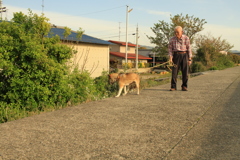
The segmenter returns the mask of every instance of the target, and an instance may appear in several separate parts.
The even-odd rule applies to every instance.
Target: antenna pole
[[[2,0],[0,0],[0,7],[1,19],[2,21],[2,12],[6,12],[6,7],[2,7]]]
[[[44,0],[42,0],[42,15],[44,12]]]
[[[137,71],[138,69],[138,37],[139,39],[138,34],[138,26],[137,24],[136,33],[136,66],[135,67]]]

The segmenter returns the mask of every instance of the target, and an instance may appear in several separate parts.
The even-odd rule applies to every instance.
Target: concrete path
[[[163,159],[170,160],[199,160],[203,159],[220,160],[234,160],[240,159],[240,67],[235,67],[221,71],[207,72],[202,75],[189,79],[189,91],[180,91],[180,81],[178,85],[179,90],[172,92],[169,91],[170,84],[163,85],[147,89],[141,90],[140,95],[133,93],[117,98],[110,98],[63,109],[2,124],[0,124],[0,160],[13,160],[17,159],[26,160],[109,160],[159,160]]]

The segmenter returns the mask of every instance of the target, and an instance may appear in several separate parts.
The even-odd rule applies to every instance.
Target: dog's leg
[[[119,85],[119,91],[117,95],[117,96],[114,97],[119,97],[122,91],[123,87],[123,86],[120,87]]]
[[[130,89],[130,85],[128,85],[127,92],[128,93]]]
[[[139,94],[139,92],[140,82],[137,83],[137,80],[136,82],[137,94],[138,96]]]
[[[124,88],[124,95],[123,93],[124,97],[128,92],[129,90],[129,85],[127,90],[127,85],[125,85]]]

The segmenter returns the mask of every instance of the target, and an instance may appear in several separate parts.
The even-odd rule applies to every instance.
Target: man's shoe
[[[185,87],[182,87],[182,91],[187,91],[189,90]]]
[[[176,91],[176,88],[171,88],[170,91]]]

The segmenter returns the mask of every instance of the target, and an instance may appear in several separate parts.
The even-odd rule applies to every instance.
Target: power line
[[[75,16],[76,17],[86,15],[93,14],[97,13],[104,12],[112,10],[119,8],[121,8],[125,6],[120,6],[118,7],[112,8],[104,10],[97,11],[93,12],[86,13],[74,15],[66,15],[63,17],[70,17]],[[59,17],[54,16],[51,18],[55,17],[53,18],[63,18],[61,17],[57,16]]]
[[[99,36],[100,39],[104,39],[111,38],[118,37],[120,36],[116,34],[112,36],[108,36],[104,37]],[[125,34],[121,34],[123,35],[119,35],[121,36],[125,36]],[[133,35],[133,33],[129,34],[127,35]]]
[[[112,10],[119,8],[126,7],[124,6],[120,6],[118,7],[112,8],[98,11],[86,13],[75,15],[76,16],[80,16],[92,14],[103,12],[109,11]],[[70,15],[69,16],[66,15],[68,18]]]
[[[91,14],[98,13],[112,10],[119,8],[126,7],[124,6],[120,6],[118,7],[112,8],[99,11],[91,12],[83,14],[81,14],[78,16]]]
[[[92,31],[89,33],[95,33],[100,32],[101,33],[107,31],[114,31],[112,30],[117,31],[118,29],[117,28],[115,29],[110,29],[104,30]]]
[[[114,32],[109,32],[105,34],[104,35],[103,31],[99,31],[95,32],[90,32],[87,34],[91,34],[95,33],[96,36],[96,33],[102,33],[97,35],[100,37],[104,37],[114,35],[115,36],[116,35],[117,37],[117,34],[119,38],[119,32],[118,31]],[[135,33],[135,31],[133,30],[128,31],[131,32],[127,35],[131,35]],[[126,34],[126,32],[121,32],[120,36],[125,36],[122,34]]]

